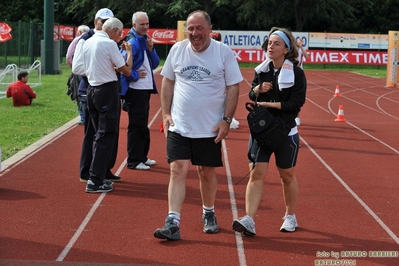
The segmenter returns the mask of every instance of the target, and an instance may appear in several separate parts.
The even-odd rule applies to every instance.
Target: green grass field
[[[63,63],[60,67],[62,74],[56,75],[42,75],[42,85],[33,88],[37,94],[37,99],[34,100],[32,106],[16,108],[12,106],[12,98],[0,99],[0,146],[2,150],[2,161],[3,161],[25,148],[56,129],[72,119],[78,116],[76,103],[72,102],[66,94],[67,88],[66,83],[71,69]],[[339,65],[331,65],[327,66],[319,65],[305,65],[305,74],[307,69],[317,70],[348,71],[381,78],[385,78],[386,72],[386,67],[347,66]],[[258,64],[250,63],[240,63],[240,67],[245,68],[253,68]],[[36,78],[33,73],[30,77],[30,82],[34,81]],[[0,86],[0,92],[6,90],[6,85]],[[5,95],[0,94],[0,97]]]

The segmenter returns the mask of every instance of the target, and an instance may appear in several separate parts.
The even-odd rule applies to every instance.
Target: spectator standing
[[[270,157],[274,153],[277,169],[282,183],[285,206],[285,213],[280,231],[285,232],[291,232],[295,231],[298,225],[295,213],[298,195],[298,186],[295,174],[295,169],[297,157],[299,149],[299,138],[298,129],[295,122],[295,118],[303,105],[306,97],[306,78],[302,69],[296,65],[296,59],[298,55],[295,40],[291,32],[283,28],[277,28],[275,27],[271,29],[266,46],[261,47],[267,51],[268,59],[255,68],[255,74],[249,94],[250,100],[255,101],[256,99],[258,105],[268,108],[271,114],[284,120],[291,128],[290,132],[283,143],[273,152],[258,146],[257,142],[251,137],[249,143],[251,157],[256,161],[255,166],[251,161],[249,167],[252,169],[246,190],[245,207],[246,215],[234,221],[232,226],[235,231],[241,232],[245,235],[252,236],[256,234],[254,218],[256,214],[264,189],[264,182],[268,170]]]
[[[66,62],[68,66],[72,67],[72,62],[76,47],[76,45],[78,42],[81,36],[82,35],[90,30],[90,28],[86,25],[80,25],[76,33],[76,36],[72,41],[68,47],[66,55]]]
[[[6,92],[6,97],[8,98],[12,97],[14,107],[27,106],[32,104],[32,100],[36,98],[36,94],[31,87],[27,84],[29,79],[29,75],[27,71],[20,71],[17,77],[18,79],[17,81],[10,84]]]
[[[202,219],[204,223],[203,232],[211,234],[219,232],[214,206],[217,189],[217,180],[214,167],[222,167],[221,142],[229,132],[229,127],[238,102],[239,84],[243,79],[237,62],[231,49],[223,43],[212,40],[209,36],[212,26],[210,17],[205,11],[197,10],[188,15],[187,22],[188,39],[174,44],[167,58],[161,73],[163,75],[161,95],[161,102],[164,126],[167,139],[167,158],[170,165],[170,178],[168,192],[168,205],[169,211],[163,227],[155,230],[154,236],[161,239],[180,240],[180,215],[186,192],[186,179],[190,162],[196,166],[200,182],[200,188],[203,206]]]
[[[128,34],[128,40],[131,44],[134,56],[133,60],[134,64],[132,71],[130,75],[121,77],[122,87],[122,91],[121,95],[124,99],[124,110],[127,110],[129,120],[127,136],[127,169],[149,170],[151,166],[155,165],[156,161],[148,158],[150,146],[150,132],[148,126],[150,103],[150,98],[151,94],[157,94],[156,84],[154,79],[153,70],[159,66],[160,59],[153,45],[152,39],[148,37],[149,23],[149,19],[147,13],[140,11],[133,14],[132,19],[132,27]]]
[[[82,35],[76,46],[72,64],[72,71],[73,73],[81,76],[81,80],[79,86],[79,95],[86,95],[89,84],[85,72],[83,53],[83,47],[85,42],[93,36],[96,32],[100,32],[104,23],[105,23],[107,19],[114,17],[113,12],[107,8],[101,8],[96,14],[94,18],[94,24],[95,28]],[[87,182],[90,176],[90,169],[93,156],[93,145],[96,131],[93,126],[88,108],[85,108],[85,132],[82,145],[80,160],[80,182]],[[109,168],[106,175],[107,180],[114,182],[120,182],[121,178],[113,174],[110,169],[112,169],[115,164],[117,155],[117,144],[118,140],[116,140],[113,150],[107,152],[111,154],[111,160],[109,164]]]
[[[298,59],[297,57],[298,64],[297,64],[302,70],[303,68],[303,63],[305,58],[305,61],[309,57],[306,51],[303,46],[303,42],[302,39],[298,38],[296,44],[298,48]],[[298,115],[295,119],[295,121],[298,127],[301,123],[301,119],[300,121],[299,112]]]
[[[112,152],[118,144],[119,125],[120,113],[119,83],[115,68],[119,71],[126,75],[130,74],[132,67],[132,56],[131,45],[125,42],[122,44],[128,55],[126,63],[120,53],[116,43],[122,34],[123,28],[122,22],[116,18],[110,18],[102,25],[102,31],[98,31],[84,43],[82,51],[85,71],[89,84],[87,96],[87,102],[92,124],[94,125],[95,135],[93,146],[93,157],[90,169],[90,179],[87,181],[86,192],[92,193],[99,192],[108,192],[113,190],[113,186],[106,181],[107,173],[110,165],[113,161]]]
[[[80,38],[82,34],[83,34],[89,31],[90,29],[88,26],[84,25],[80,25],[77,31],[76,36],[73,40],[68,47],[66,55],[66,62],[68,66],[72,67],[72,62],[76,47],[76,45]],[[78,93],[77,98],[78,106],[78,111],[80,116],[80,120],[79,124],[84,126],[85,120],[85,111],[87,104],[86,93],[84,94],[79,94],[79,90]],[[81,76],[77,76],[80,82]]]

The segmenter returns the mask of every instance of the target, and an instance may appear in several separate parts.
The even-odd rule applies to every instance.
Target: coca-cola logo
[[[175,32],[171,30],[162,31],[156,30],[152,33],[152,37],[154,38],[169,39],[175,39]]]
[[[61,28],[61,35],[68,36],[73,36],[73,28],[71,27],[63,27],[65,28]]]
[[[4,23],[0,23],[0,34],[6,34],[10,33],[12,29],[11,28],[8,24]]]

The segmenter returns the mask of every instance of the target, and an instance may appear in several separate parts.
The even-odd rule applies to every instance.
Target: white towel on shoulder
[[[294,67],[292,62],[288,60],[285,60],[281,68],[280,75],[279,73],[278,80],[279,90],[285,89],[293,86],[295,83]],[[269,59],[267,59],[256,67],[255,69],[256,73],[264,72],[268,72],[269,70],[269,63],[272,61]]]

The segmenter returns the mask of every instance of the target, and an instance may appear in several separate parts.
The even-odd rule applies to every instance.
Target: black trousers
[[[150,132],[148,126],[149,113],[150,105],[150,98],[152,90],[139,90],[130,88],[127,93],[125,97],[125,102],[129,104],[128,114],[129,120],[127,138],[127,150],[128,154],[127,161],[128,167],[134,168],[141,163],[145,163],[148,158],[148,154],[150,146]]]
[[[89,86],[87,96],[87,106],[91,123],[88,123],[87,129],[85,135],[84,145],[82,147],[82,151],[89,148],[89,143],[85,143],[85,141],[89,141],[90,136],[93,136],[92,147],[92,158],[89,171],[90,179],[97,185],[102,185],[104,180],[110,172],[109,170],[115,165],[118,146],[119,126],[120,114],[121,110],[118,85],[116,81],[114,82],[106,83],[100,86]]]

